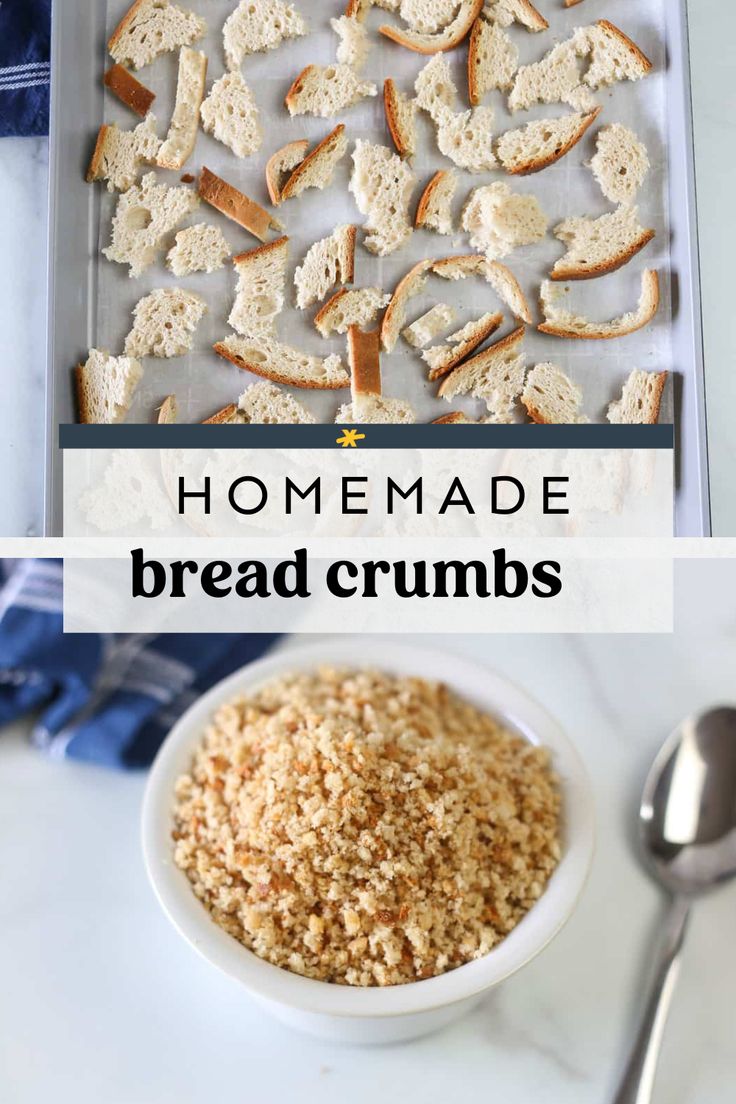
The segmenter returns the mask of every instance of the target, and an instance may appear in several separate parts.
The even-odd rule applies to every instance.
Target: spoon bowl
[[[687,719],[671,735],[656,758],[645,784],[640,811],[641,842],[647,863],[655,877],[672,893],[690,896],[706,891],[736,875],[736,708],[719,707]]]
[[[656,972],[640,1029],[614,1104],[651,1104],[658,1056],[675,987],[693,898],[736,876],[736,707],[717,707],[684,720],[665,743],[656,758],[645,783],[639,818],[642,851],[650,872],[669,895],[669,909],[662,926],[661,947]]]

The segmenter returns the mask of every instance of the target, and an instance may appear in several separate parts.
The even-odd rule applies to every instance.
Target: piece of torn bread
[[[160,167],[174,171],[181,170],[194,151],[199,125],[199,112],[204,96],[208,63],[207,55],[184,46],[180,51],[176,100],[168,134],[158,154],[158,163]]]
[[[558,161],[574,148],[599,115],[601,109],[597,108],[589,113],[575,113],[559,117],[532,121],[521,127],[506,132],[499,137],[496,146],[496,154],[503,168],[512,175],[526,175],[538,172]]]
[[[289,238],[283,237],[235,257],[233,262],[238,278],[238,283],[235,301],[228,320],[230,326],[242,336],[256,338],[276,338],[276,319],[283,309],[285,302],[286,269],[289,251]]]
[[[283,385],[307,389],[341,389],[349,386],[350,378],[339,355],[334,355],[324,358],[306,354],[275,339],[252,339],[241,336],[231,335],[214,346],[216,353],[241,369]]]
[[[488,313],[472,321],[449,336],[444,344],[431,347],[422,353],[422,358],[429,367],[428,380],[434,381],[446,375],[465,360],[490,336],[500,327],[503,321],[503,315],[499,313]]]
[[[608,421],[614,424],[656,424],[659,420],[661,401],[668,374],[667,372],[651,372],[635,369],[629,376],[623,386],[621,398],[610,404],[607,414]]]
[[[415,217],[415,228],[424,228],[445,235],[452,234],[454,230],[452,214],[452,202],[456,192],[458,180],[456,173],[451,170],[440,170],[430,180],[419,201]]]
[[[522,354],[525,331],[523,326],[504,337],[455,369],[441,384],[437,395],[449,401],[456,396],[468,394],[485,402],[488,410],[487,423],[508,424],[514,420],[515,405],[523,389],[525,370]]]
[[[165,425],[176,424],[178,417],[178,405],[175,395],[168,395],[158,409],[156,421],[160,425]]]
[[[278,150],[268,160],[265,171],[267,188],[272,203],[277,207],[282,201],[282,187],[295,168],[303,162],[309,147],[309,141],[305,139],[292,141]]]
[[[102,251],[109,260],[130,266],[130,277],[138,277],[154,263],[167,238],[184,218],[197,208],[199,200],[194,190],[186,186],[171,187],[157,182],[155,173],[148,173],[141,182],[120,195],[112,224],[110,245]]]
[[[417,104],[415,99],[409,97],[400,91],[392,79],[388,78],[384,83],[384,108],[387,126],[397,152],[404,159],[412,157],[416,151],[416,120]]]
[[[205,35],[207,28],[205,21],[193,12],[183,9],[169,0],[135,0],[113,33],[108,43],[108,49],[115,62],[137,70],[149,64],[162,54],[190,45]]]
[[[110,192],[117,191],[125,192],[135,184],[143,163],[155,164],[161,147],[161,142],[156,133],[156,118],[149,114],[145,120],[131,131],[121,130],[114,124],[104,124],[100,130],[86,176],[87,183],[104,180]]]
[[[597,218],[577,217],[566,219],[554,228],[553,234],[567,246],[567,252],[555,264],[551,272],[551,279],[558,281],[590,279],[612,272],[624,266],[654,238],[656,231],[640,226],[637,207],[620,205],[615,211],[607,213]]]
[[[376,287],[353,289],[342,288],[326,302],[315,317],[314,322],[322,337],[326,338],[333,333],[344,334],[353,325],[362,328],[374,322],[379,314],[389,303],[391,296]]]
[[[260,241],[265,242],[271,230],[281,231],[282,226],[271,214],[250,198],[203,166],[198,183],[198,196],[221,213],[245,229]]]
[[[540,241],[546,234],[548,221],[535,196],[515,193],[506,182],[497,182],[475,189],[470,195],[462,212],[462,227],[470,236],[470,245],[484,253],[489,260],[502,258],[519,247]]]
[[[257,152],[261,147],[263,138],[258,107],[254,95],[238,69],[227,73],[214,83],[200,110],[204,130],[232,150],[237,157],[245,158]]]
[[[388,148],[358,139],[352,155],[354,165],[349,187],[360,211],[366,217],[364,247],[378,256],[385,256],[395,251],[409,239],[414,229],[409,212],[412,196],[416,183],[416,178],[405,162]]]
[[[231,256],[231,249],[219,227],[201,223],[177,232],[174,245],[167,255],[167,266],[174,276],[178,278],[200,272],[210,274],[224,267],[225,260]]]
[[[415,420],[414,412],[409,404],[401,400],[383,398],[380,359],[380,335],[378,330],[365,332],[352,325],[348,331],[348,354],[351,373],[351,403],[341,407],[336,414],[336,422],[349,422],[365,424],[394,423],[412,424]]]
[[[309,411],[290,394],[269,381],[264,380],[254,384],[247,388],[240,397],[238,403],[225,408],[207,420],[205,424],[247,424],[256,425],[279,424],[315,424],[315,419]]]
[[[538,328],[541,332],[564,338],[596,340],[614,339],[628,335],[644,327],[654,318],[659,306],[659,279],[656,270],[644,270],[642,274],[640,299],[636,310],[609,321],[595,322],[573,313],[559,306],[560,295],[565,293],[560,286],[549,281],[544,281],[540,291],[540,298],[545,320]]]
[[[361,80],[350,66],[338,64],[324,67],[311,64],[299,74],[288,91],[285,101],[286,106],[291,116],[309,115],[325,118],[332,118],[340,112],[354,105],[364,98],[376,96],[379,92],[375,84]]]
[[[381,329],[381,338],[383,350],[390,353],[394,349],[400,333],[405,323],[408,304],[411,299],[420,293],[426,284],[433,263],[432,259],[425,259],[414,265],[399,282],[395,289],[383,318]]]
[[[532,33],[537,33],[548,29],[550,25],[547,21],[529,0],[486,0],[484,16],[506,29],[516,22]]]
[[[494,112],[492,108],[484,106],[476,107],[468,111],[457,111],[457,90],[452,78],[447,58],[441,54],[437,54],[421,70],[415,82],[416,104],[428,113],[435,124],[437,133],[437,143],[439,150],[459,167],[472,172],[491,171],[497,164],[493,149]]]
[[[363,397],[358,413],[353,403],[345,404],[338,409],[335,419],[335,423],[341,425],[395,424],[416,424],[416,415],[410,404],[403,400],[382,396]]]
[[[539,363],[528,372],[521,395],[521,401],[532,421],[538,424],[583,424],[589,421],[581,412],[583,396],[582,391],[560,368],[550,363]]]
[[[402,336],[409,346],[419,349],[423,349],[436,337],[450,326],[455,321],[456,313],[453,307],[444,303],[437,303],[431,309],[402,331]]]
[[[347,152],[348,146],[344,123],[339,125],[315,146],[294,169],[281,189],[281,197],[282,201],[296,197],[309,188],[325,189],[331,182],[337,165]]]
[[[296,304],[298,309],[305,310],[316,302],[324,300],[329,290],[337,284],[346,284],[354,282],[355,254],[357,231],[354,225],[341,225],[336,228],[331,235],[316,242],[309,249],[301,265],[295,270],[294,283],[297,291]]]
[[[145,118],[150,111],[156,98],[155,94],[130,73],[128,69],[118,63],[114,63],[104,75],[104,84],[120,101],[137,114],[141,118]]]
[[[490,284],[497,295],[519,321],[531,324],[532,316],[529,304],[517,279],[506,265],[499,261],[492,261],[480,254],[468,254],[443,258],[433,263],[432,270],[436,275],[446,279],[457,280],[473,276],[480,276]]]
[[[155,290],[140,300],[134,309],[134,325],[126,339],[125,346],[125,356],[141,359],[145,357],[171,358],[185,355],[191,351],[194,334],[208,307],[204,300],[196,294],[177,288],[167,288]]]
[[[614,203],[631,204],[635,202],[639,190],[648,172],[650,165],[646,148],[633,131],[621,124],[615,123],[600,128],[596,136],[596,153],[590,163],[590,167],[605,197]]]
[[[622,80],[638,80],[648,75],[652,69],[651,63],[637,46],[616,26],[604,19],[590,26],[577,28],[571,38],[555,46],[538,62],[519,68],[508,102],[510,111],[526,110],[538,103],[566,103],[577,111],[589,111],[596,105],[592,92]]]
[[[239,68],[247,55],[275,49],[286,39],[304,36],[308,33],[307,24],[294,5],[282,3],[278,0],[242,0],[224,23],[223,36],[226,64],[232,71]]]
[[[517,47],[505,30],[497,23],[481,16],[475,22],[469,39],[468,56],[468,86],[470,103],[474,106],[480,104],[487,93],[494,90],[508,92],[512,87],[515,74],[518,68],[519,54]]]
[[[453,49],[469,34],[473,24],[482,9],[484,0],[459,0],[457,11],[450,23],[433,33],[424,33],[414,30],[410,27],[397,27],[385,24],[378,27],[379,32],[400,45],[417,52],[425,54],[432,54]],[[433,6],[426,3],[425,7],[428,11]]]
[[[87,361],[76,368],[75,378],[79,418],[79,422],[86,424],[114,424],[122,422],[128,413],[135,392],[143,377],[143,368],[136,359],[129,357],[114,357],[104,350],[91,349]]]
[[[412,30],[424,34],[434,34],[444,29],[454,18],[460,5],[460,0],[401,0],[392,10],[397,10],[402,21],[408,25]]]

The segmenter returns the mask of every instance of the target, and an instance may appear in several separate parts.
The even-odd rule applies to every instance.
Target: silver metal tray
[[[632,366],[671,368],[674,382],[667,394],[663,418],[675,423],[677,477],[676,530],[680,536],[710,536],[710,514],[686,0],[647,0],[621,16],[621,24],[654,53],[659,73],[658,102],[649,125],[662,156],[652,158],[657,194],[643,214],[657,229],[658,254],[626,269],[614,292],[631,301],[641,268],[654,262],[663,275],[663,305],[655,328],[618,342],[582,343],[574,350],[529,331],[529,359],[554,359],[583,382],[601,410]],[[130,0],[66,0],[54,4],[50,165],[49,316],[47,395],[46,534],[60,535],[63,455],[58,447],[58,426],[75,421],[72,368],[93,345],[119,349],[133,304],[155,286],[173,282],[160,265],[141,281],[129,281],[126,270],[100,257],[115,200],[101,186],[89,187],[83,180],[94,137],[103,120],[130,126],[134,118],[104,94],[101,76],[108,64],[106,38]],[[319,138],[336,124],[329,120],[289,120],[280,105],[286,86],[307,61],[328,62],[335,48],[327,17],[343,10],[341,1],[301,0],[298,4],[320,35],[247,60],[244,71],[259,100],[266,137],[261,155],[247,166],[208,136],[200,135],[191,171],[205,163],[264,202],[262,168],[267,153],[291,137]],[[209,297],[211,311],[203,326],[202,345],[192,356],[173,362],[157,362],[142,388],[131,420],[148,421],[156,401],[176,391],[187,421],[196,421],[237,397],[244,384],[243,374],[215,358],[210,342],[225,334],[233,276],[225,271],[192,288]],[[329,192],[306,193],[298,208],[283,207],[295,265],[308,245],[340,221],[360,221],[347,195],[347,166]],[[568,156],[559,165],[513,185],[538,195],[552,221],[593,207],[590,174]],[[419,256],[465,252],[465,237],[442,238],[422,232],[414,235],[414,254],[404,250],[383,262],[360,251],[359,284],[378,284],[388,290]],[[386,392],[413,400],[421,420],[431,417],[433,401],[414,353],[400,348],[397,369],[385,373]],[[390,74],[406,89],[423,61],[405,49],[374,44],[374,66],[365,74],[378,84]],[[349,135],[387,142],[379,96],[343,114]],[[220,25],[235,0],[190,1],[212,24],[204,47],[210,57],[210,78],[222,72]],[[170,56],[144,72],[141,78],[158,92],[159,131],[165,130],[175,81],[175,57]],[[443,299],[476,313],[489,308],[474,280],[439,289]],[[556,5],[540,3],[559,38],[572,26],[600,15],[593,0],[588,7],[561,14]],[[600,121],[640,121],[626,86],[609,93],[612,104]],[[539,269],[513,257],[511,263],[529,294],[559,249],[551,238]],[[413,167],[421,183],[445,161],[435,152],[432,161],[421,146]],[[308,319],[291,322],[291,341],[311,341],[311,351],[321,350]],[[521,61],[536,57],[552,43],[550,36],[525,35]],[[329,422],[338,396],[307,396],[316,414]],[[252,247],[254,241],[223,220],[222,228],[236,251]],[[494,178],[488,174],[470,178],[463,174],[463,191]],[[523,121],[497,116],[498,132]],[[416,316],[439,294],[436,286],[428,299],[416,301]],[[201,209],[194,220],[218,221],[211,211]],[[397,388],[395,380],[411,380],[412,394]]]

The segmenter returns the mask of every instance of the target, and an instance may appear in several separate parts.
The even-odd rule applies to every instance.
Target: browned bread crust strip
[[[281,197],[282,201],[289,199],[294,193],[295,187],[301,177],[315,161],[319,160],[323,153],[328,152],[333,145],[340,140],[345,131],[345,124],[340,124],[312,149],[300,164],[293,171],[281,190]]]
[[[238,410],[237,404],[230,404],[216,413],[208,419],[204,420],[202,424],[220,424],[227,423],[237,414]]]
[[[365,332],[353,325],[348,328],[348,354],[351,373],[351,388],[353,396],[381,396],[382,390],[380,359],[380,329]]]
[[[271,229],[282,229],[272,215],[240,191],[210,171],[207,167],[203,167],[201,173],[198,186],[199,197],[224,215],[237,223],[261,241],[265,242]]]
[[[379,32],[398,44],[419,53],[427,55],[454,49],[470,32],[473,24],[483,8],[484,0],[461,0],[461,5],[451,24],[442,30],[432,34],[423,34],[386,24],[379,26]]]
[[[155,94],[139,81],[123,66],[116,62],[104,75],[104,85],[122,102],[139,116],[143,118],[148,114],[156,98]]]

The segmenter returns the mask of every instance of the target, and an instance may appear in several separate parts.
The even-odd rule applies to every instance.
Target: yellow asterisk
[[[342,436],[338,437],[336,443],[344,448],[358,448],[358,441],[365,440],[365,435],[358,432],[358,429],[344,429]]]

